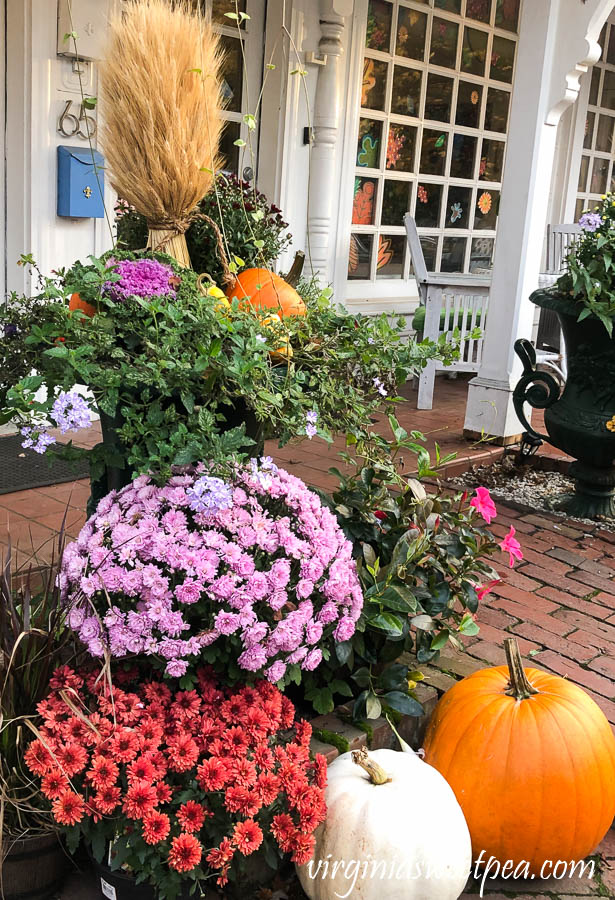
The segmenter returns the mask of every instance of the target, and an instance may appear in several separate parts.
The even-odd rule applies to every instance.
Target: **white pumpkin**
[[[327,817],[317,831],[315,853],[311,862],[298,868],[300,883],[311,900],[456,900],[463,891],[470,873],[472,857],[470,834],[462,811],[451,788],[439,773],[413,753],[382,749],[368,753],[364,749],[341,755],[329,767],[326,793]]]

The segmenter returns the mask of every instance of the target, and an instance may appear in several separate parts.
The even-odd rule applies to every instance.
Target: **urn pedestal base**
[[[570,465],[569,474],[576,479],[576,488],[575,493],[562,495],[552,501],[550,505],[552,509],[565,512],[574,516],[584,518],[611,517],[615,518],[615,467],[605,468],[594,467],[585,463],[575,461]]]

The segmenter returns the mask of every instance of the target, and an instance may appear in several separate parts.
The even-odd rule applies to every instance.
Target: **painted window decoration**
[[[368,0],[355,169],[348,279],[371,281],[409,278],[410,270],[402,216],[409,210],[415,217],[428,269],[445,272],[486,273],[491,265],[499,208],[517,43],[521,0]],[[600,145],[612,142],[615,136],[607,121],[601,124]],[[595,171],[595,183],[606,177],[603,171]],[[615,77],[612,100],[615,107]]]
[[[576,222],[585,210],[591,210],[600,200],[603,193],[615,190],[615,15],[605,25],[598,41],[603,52],[591,72],[589,98],[582,143],[583,148],[579,171],[575,218]]]

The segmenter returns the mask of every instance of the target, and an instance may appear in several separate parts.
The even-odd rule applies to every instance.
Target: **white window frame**
[[[494,139],[506,144],[507,133],[475,129],[448,123],[360,108],[364,55],[389,63],[385,108],[390,105],[394,67],[399,64],[425,72],[421,85],[421,109],[423,105],[427,86],[427,73],[439,74],[453,79],[452,107],[455,111],[459,80],[473,82],[482,87],[481,109],[479,121],[483,121],[488,86],[513,93],[514,81],[510,83],[459,71],[463,40],[458,41],[456,68],[452,69],[365,48],[368,8],[368,0],[356,0],[353,27],[350,69],[351,86],[349,90],[345,128],[343,201],[340,205],[335,286],[348,300],[359,299],[408,297],[413,290],[414,279],[410,271],[409,253],[405,254],[403,276],[399,278],[375,278],[379,235],[404,235],[404,226],[371,226],[351,225],[355,176],[378,178],[382,187],[385,177],[411,182],[411,209],[415,208],[417,185],[423,181],[443,185],[443,200],[450,185],[471,189],[471,216],[473,216],[477,198],[482,191],[501,191],[501,182],[477,181],[481,154],[476,152],[474,179],[461,179],[448,176],[421,175],[418,170],[418,149],[423,128],[438,129],[450,135],[457,133],[477,137],[479,150],[483,139]],[[387,122],[411,125],[417,128],[417,158],[416,171],[411,173],[356,167],[356,144],[360,117],[384,121],[381,154],[386,154]],[[393,33],[396,29],[397,8],[401,6],[421,12],[431,11],[435,17],[487,32],[487,58],[490,59],[493,36],[500,36],[518,44],[519,34],[438,8],[413,0],[394,0]],[[370,280],[348,279],[347,274],[351,232],[374,234]],[[443,223],[447,213],[442,202],[439,228],[419,228],[420,236],[468,237],[464,267],[467,271],[471,251],[472,237],[495,238],[496,230],[470,228],[462,229],[444,228]],[[378,191],[375,220],[379,222],[383,191],[381,187]],[[448,138],[445,170],[449,171],[453,142]],[[425,41],[428,47],[433,16],[429,16]],[[436,263],[439,268],[442,244],[440,240]],[[495,15],[495,3],[492,12],[492,23]],[[465,12],[465,0],[461,10]]]
[[[605,24],[599,40],[602,50],[601,58],[587,73],[589,88],[587,95],[587,103],[583,115],[579,117],[578,123],[581,130],[580,140],[581,148],[578,166],[574,183],[575,194],[574,215],[575,220],[579,218],[579,209],[592,209],[601,202],[602,195],[612,189],[611,185],[615,185],[615,109],[599,106],[591,102],[591,84],[595,71],[599,72],[598,81],[598,100],[600,100],[606,71],[612,73],[615,79],[615,63],[609,63],[606,59],[609,41],[615,41],[615,15],[612,15]],[[613,119],[613,136],[611,151],[601,151],[596,149],[599,115],[607,116]],[[607,176],[605,190],[601,192],[590,191],[594,163],[599,159],[607,161]],[[585,146],[585,132],[586,122],[590,114],[594,115],[592,136],[589,147]],[[589,158],[583,191],[579,183],[584,158]]]
[[[238,176],[242,179],[245,168],[249,166],[253,168],[255,176],[257,170],[259,134],[258,129],[252,133],[254,160],[251,159],[248,143],[250,136],[249,130],[244,120],[246,114],[255,114],[255,108],[259,98],[263,79],[265,35],[264,37],[266,0],[247,0],[245,9],[250,19],[246,19],[241,30],[243,35],[245,64],[243,75],[241,111],[236,112],[227,110],[222,113],[222,118],[228,122],[234,122],[240,125],[240,138],[246,142],[246,146],[239,148]],[[229,19],[229,26],[216,24],[213,29],[220,34],[239,41],[237,24]],[[205,0],[206,8],[211,10],[211,0]],[[229,0],[229,11],[232,11],[233,3]]]

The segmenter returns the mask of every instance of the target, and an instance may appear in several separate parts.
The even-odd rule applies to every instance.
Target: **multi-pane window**
[[[491,266],[497,220],[516,52],[520,0],[369,0],[354,178],[354,193],[348,277],[355,280],[402,279],[410,275],[402,217],[409,209],[415,217],[428,269],[446,272],[479,272]]]
[[[224,56],[222,72],[222,91],[226,105],[222,116],[226,123],[222,137],[220,151],[225,161],[224,168],[238,173],[240,162],[240,148],[234,144],[239,138],[247,140],[246,129],[243,118],[246,113],[253,113],[254,109],[248,109],[249,103],[255,105],[260,87],[261,72],[258,67],[254,67],[252,72],[244,72],[244,55],[249,64],[251,59],[262,59],[262,26],[258,34],[259,25],[254,16],[255,9],[262,5],[262,1],[237,0],[197,0],[203,10],[212,16],[212,20],[221,36],[221,43]],[[243,21],[239,30],[236,21],[229,18],[226,13],[246,12],[251,17]],[[246,90],[250,76],[257,76],[258,84],[252,84],[250,91]],[[260,47],[252,46],[247,49],[249,40],[260,41]],[[249,160],[244,160],[243,164],[249,164]]]
[[[603,195],[608,191],[615,190],[614,152],[615,118],[615,22],[605,24],[599,40],[602,52],[599,62],[594,65],[591,75],[588,109],[585,125],[582,156],[579,174],[575,219],[578,220],[584,209],[593,208]]]

